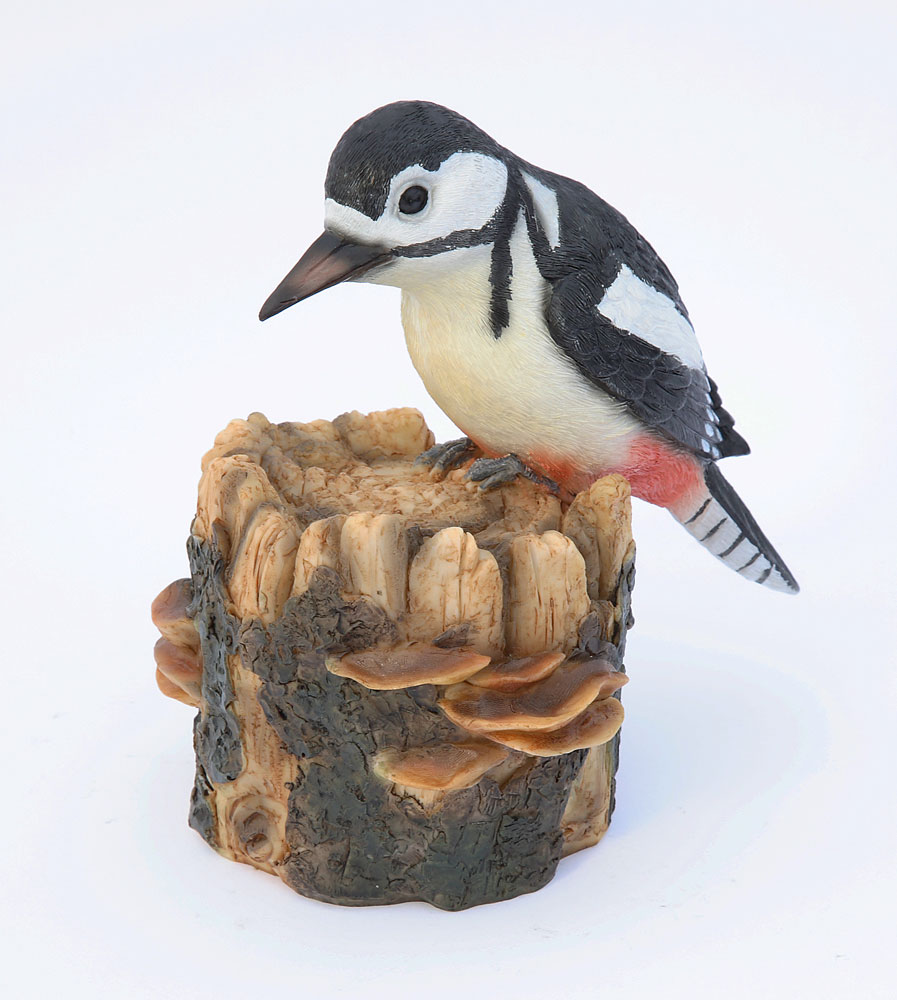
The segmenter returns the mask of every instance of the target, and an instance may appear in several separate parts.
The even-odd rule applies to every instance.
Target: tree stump
[[[568,505],[524,479],[482,494],[457,469],[440,479],[413,459],[434,441],[417,410],[399,409],[365,415],[349,412],[330,422],[270,424],[260,413],[230,423],[203,460],[198,506],[188,545],[191,577],[171,584],[153,603],[153,617],[163,637],[156,645],[157,679],[162,692],[198,708],[194,724],[196,774],[188,822],[220,854],[273,873],[305,896],[353,906],[423,899],[444,909],[459,909],[536,890],[551,879],[561,857],[598,842],[612,816],[622,708],[619,697],[634,571],[628,483],[617,475],[600,480]]]

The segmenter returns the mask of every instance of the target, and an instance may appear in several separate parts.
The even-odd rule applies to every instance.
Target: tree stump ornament
[[[524,478],[484,493],[465,480],[465,467],[439,476],[414,461],[434,440],[417,410],[399,409],[370,414],[347,413],[334,420],[272,425],[259,413],[230,423],[203,460],[197,512],[188,544],[191,576],[168,586],[153,603],[153,619],[163,636],[156,645],[157,681],[163,693],[198,708],[194,728],[196,771],[189,823],[218,853],[277,875],[303,895],[348,906],[422,900],[451,911],[536,890],[551,880],[561,857],[597,843],[611,820],[622,715],[623,657],[634,571],[629,486],[620,476],[605,477],[567,504]]]

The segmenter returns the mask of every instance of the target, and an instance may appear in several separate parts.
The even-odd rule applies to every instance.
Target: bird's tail
[[[704,488],[695,498],[694,510],[677,517],[689,533],[722,562],[749,580],[782,592],[796,593],[800,590],[795,578],[761,530],[740,497],[722,475],[715,463],[709,462],[704,468]]]

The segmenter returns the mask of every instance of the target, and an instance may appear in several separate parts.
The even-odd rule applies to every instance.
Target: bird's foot
[[[435,446],[418,455],[414,464],[428,466],[432,472],[443,475],[459,467],[475,455],[479,450],[478,446],[468,437],[461,437]]]
[[[533,471],[515,453],[498,458],[479,458],[472,464],[467,474],[467,479],[479,483],[479,490],[486,491],[514,481],[517,477],[521,476],[547,489],[556,496],[560,496],[560,488],[556,482]]]

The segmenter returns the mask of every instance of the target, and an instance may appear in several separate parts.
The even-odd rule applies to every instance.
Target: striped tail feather
[[[710,462],[704,468],[705,489],[696,499],[694,510],[678,519],[694,538],[725,564],[747,579],[781,592],[797,594],[800,585],[764,534],[739,496],[722,475],[715,463]]]

